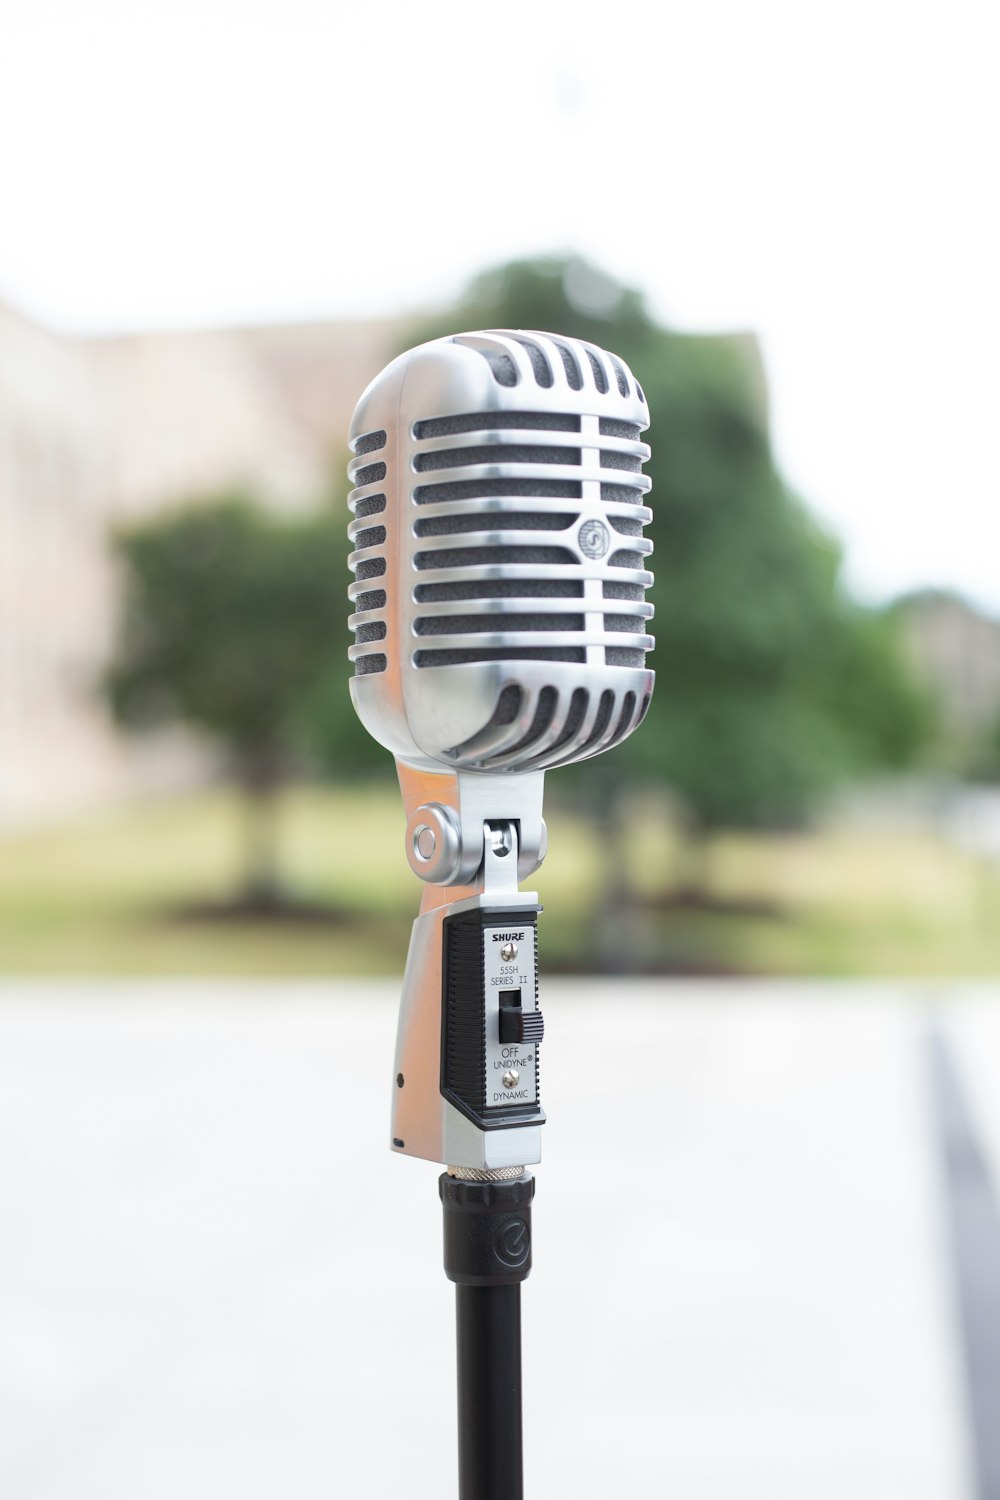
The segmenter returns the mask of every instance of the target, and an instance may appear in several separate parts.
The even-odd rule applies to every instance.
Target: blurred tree
[[[964,764],[962,770],[968,780],[992,784],[1000,783],[1000,705],[995,714],[969,750],[967,750]]]
[[[644,386],[651,414],[652,521],[657,687],[644,729],[614,754],[615,770],[668,782],[686,805],[692,831],[799,820],[831,787],[852,774],[903,764],[915,753],[925,728],[925,712],[896,648],[890,621],[851,604],[839,586],[840,551],[790,492],[775,468],[769,445],[763,376],[750,338],[682,336],[657,326],[640,295],[579,259],[542,259],[505,264],[478,277],[451,311],[408,330],[407,343],[464,328],[515,327],[548,329],[594,341],[626,358]],[[607,808],[609,776],[597,760],[603,793],[590,801]],[[617,816],[608,812],[609,834]]]
[[[343,667],[348,641],[343,583],[347,547],[343,519],[330,513],[291,519],[274,514],[245,493],[216,496],[122,532],[115,540],[124,575],[123,602],[107,689],[120,722],[133,727],[180,720],[206,732],[225,748],[249,809],[248,861],[241,901],[259,909],[279,900],[275,856],[274,798],[297,748],[308,742],[312,702],[327,693],[332,661]],[[360,755],[361,732],[350,712],[339,751],[344,757]]]

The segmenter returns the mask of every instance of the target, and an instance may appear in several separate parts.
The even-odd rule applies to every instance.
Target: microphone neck
[[[411,869],[426,882],[420,912],[485,893],[486,889],[516,891],[519,881],[527,878],[542,864],[548,842],[542,812],[544,770],[507,775],[470,772],[433,772],[397,759],[397,771],[407,819],[406,852]],[[499,831],[505,828],[512,831],[506,836]]]

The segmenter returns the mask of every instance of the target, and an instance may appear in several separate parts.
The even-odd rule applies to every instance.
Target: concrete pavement
[[[973,1500],[975,1451],[924,1036],[932,1010],[939,1014],[995,1177],[1000,1154],[1000,1011],[990,987],[554,980],[543,983],[545,1144],[535,1203],[535,1269],[523,1292],[527,1495],[700,1500]],[[441,1271],[436,1167],[392,1157],[386,1148],[396,983],[6,982],[0,988],[0,1490],[6,1500],[315,1500],[443,1497],[455,1493],[453,1294]]]

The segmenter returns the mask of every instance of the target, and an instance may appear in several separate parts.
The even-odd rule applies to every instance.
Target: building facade
[[[944,744],[960,753],[971,748],[1000,721],[1000,623],[958,595],[942,590],[923,590],[899,602],[904,641],[914,671],[938,704]]]
[[[193,765],[191,743],[173,735],[140,742],[117,733],[102,702],[101,685],[115,626],[116,598],[112,538],[115,527],[232,486],[248,486],[282,507],[315,505],[334,469],[343,472],[347,425],[357,393],[394,351],[397,326],[368,323],[151,335],[96,340],[61,338],[0,305],[0,825],[35,819],[186,777]]]

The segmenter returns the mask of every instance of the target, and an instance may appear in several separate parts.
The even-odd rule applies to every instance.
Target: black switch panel
[[[543,1123],[545,1117],[538,1100],[538,1057],[533,1045],[540,1039],[535,958],[537,907],[519,907],[513,910],[490,907],[457,912],[445,918],[443,926],[441,1036],[441,1092],[443,1097],[481,1130],[503,1129],[515,1124]],[[516,961],[501,957],[505,945],[517,945]],[[506,1072],[519,1074],[516,1085],[502,1083]]]

